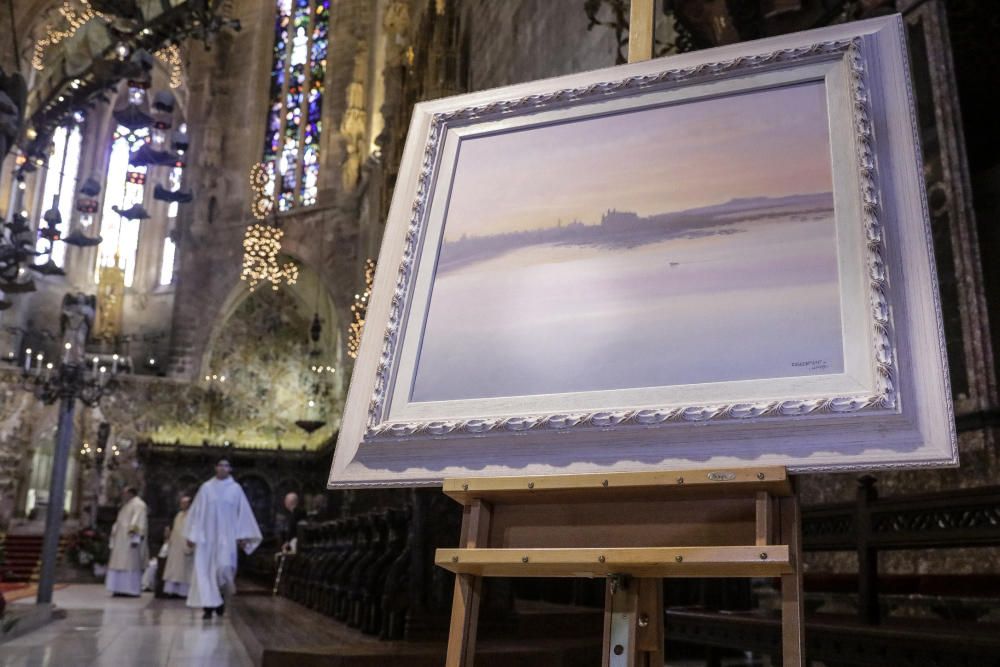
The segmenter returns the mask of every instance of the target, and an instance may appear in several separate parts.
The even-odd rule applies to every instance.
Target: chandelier
[[[244,253],[241,279],[248,282],[249,291],[253,292],[261,283],[269,282],[273,290],[277,290],[283,282],[290,285],[297,283],[299,268],[293,262],[279,263],[279,256],[284,230],[266,223],[254,223],[247,228],[243,243]]]
[[[264,164],[256,163],[250,171],[251,201],[251,212],[259,222],[250,225],[245,232],[243,243],[244,252],[241,275],[241,279],[247,282],[251,293],[263,282],[269,282],[273,290],[277,290],[282,283],[293,284],[297,282],[299,270],[297,265],[292,262],[278,263],[284,231],[280,227],[276,215],[273,198],[269,190],[273,189],[273,181]],[[271,221],[265,221],[270,215]]]
[[[348,354],[352,359],[357,359],[367,311],[368,303],[373,284],[376,264],[370,257],[365,263],[364,280],[365,286],[363,291],[355,295],[354,302],[351,307],[351,311],[353,319],[349,325],[347,342]]]

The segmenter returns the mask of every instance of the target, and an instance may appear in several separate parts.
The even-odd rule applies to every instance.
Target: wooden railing
[[[879,553],[883,551],[911,549],[941,549],[996,546],[1000,545],[1000,487],[985,487],[879,499],[874,478],[868,476],[860,478],[855,502],[815,506],[803,508],[803,548],[807,551],[855,551],[858,559],[857,585],[859,620],[872,625],[882,622],[879,600],[880,579],[878,572]]]

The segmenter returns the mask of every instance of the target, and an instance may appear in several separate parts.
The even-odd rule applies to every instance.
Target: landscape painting
[[[417,402],[538,395],[807,376],[844,372],[844,358],[829,126],[824,82],[817,81],[464,138],[459,147],[420,344],[410,400]]]

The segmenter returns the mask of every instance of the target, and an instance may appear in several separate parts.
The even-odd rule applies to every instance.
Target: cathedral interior
[[[264,536],[261,547],[240,562],[241,588],[221,639],[244,647],[212,658],[109,658],[103,645],[43,652],[27,633],[0,631],[0,663],[14,665],[113,664],[442,665],[455,577],[434,565],[434,549],[458,544],[462,510],[438,488],[327,490],[327,480],[413,106],[419,102],[625,63],[629,37],[627,0],[1,0],[0,15],[0,393],[0,583],[8,616],[28,607],[39,570],[53,475],[65,479],[55,599],[89,584],[100,607],[107,537],[128,488],[137,488],[148,507],[149,553],[157,553],[183,494],[193,494],[221,456],[230,461]],[[961,464],[953,468],[800,475],[807,659],[811,665],[1000,665],[1000,417],[1000,262],[1000,133],[994,101],[1000,57],[991,44],[1000,30],[1000,7],[972,0],[655,0],[654,58],[897,13],[905,20]],[[588,665],[600,660],[604,583],[586,579],[492,579],[485,586],[477,665]],[[664,586],[666,660],[669,665],[780,665],[779,590],[771,579],[669,579]],[[302,498],[297,554],[279,561],[289,492]],[[94,320],[75,347],[65,336],[82,311]],[[64,378],[58,365],[77,358],[86,377]],[[69,432],[69,457],[61,460],[57,435]],[[69,400],[58,382],[77,382]]]

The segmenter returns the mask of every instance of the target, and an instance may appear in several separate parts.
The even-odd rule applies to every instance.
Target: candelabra
[[[226,378],[225,374],[206,374],[204,378],[207,405],[208,409],[208,441],[212,441],[214,434],[215,421],[218,412],[222,406],[225,398]]]
[[[57,366],[50,362],[44,364],[44,356],[40,353],[32,359],[30,347],[26,355],[25,368],[21,378],[21,386],[45,404],[50,405],[61,399],[79,400],[90,408],[96,406],[104,395],[116,389],[118,384],[115,379],[118,369],[116,363],[111,371],[104,365],[98,366],[96,359],[90,367],[80,362],[65,360]],[[66,352],[72,352],[72,343],[65,343]]]
[[[103,396],[117,388],[116,376],[118,369],[117,354],[112,360],[111,369],[99,363],[99,358],[94,357],[90,366],[85,362],[84,348],[93,321],[96,297],[80,294],[64,296],[62,311],[63,356],[60,363],[46,362],[44,353],[26,349],[21,386],[47,405],[59,402],[59,415],[53,460],[37,597],[37,604],[50,604],[54,585],[55,567],[62,524],[67,469],[74,432],[74,412],[77,399],[89,407],[96,406]]]

